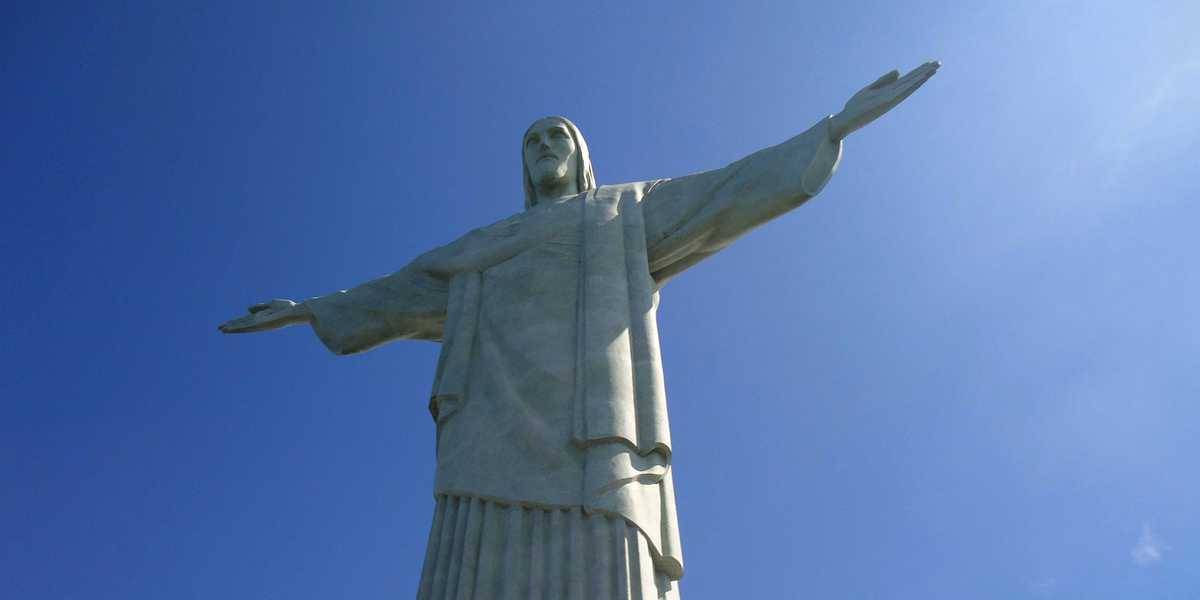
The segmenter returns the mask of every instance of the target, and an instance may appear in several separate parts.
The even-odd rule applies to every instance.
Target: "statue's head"
[[[539,119],[529,126],[522,139],[523,178],[525,193],[525,205],[528,209],[536,203],[538,189],[568,187],[574,181],[576,192],[580,193],[597,188],[586,142],[576,125],[564,117],[551,116]]]

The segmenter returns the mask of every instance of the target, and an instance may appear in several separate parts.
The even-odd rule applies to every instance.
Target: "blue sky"
[[[438,346],[400,342],[357,357],[334,358],[302,327],[257,336],[221,337],[214,327],[260,299],[320,295],[396,269],[418,253],[521,209],[519,135],[541,114],[568,114],[587,135],[601,184],[673,176],[716,167],[802,131],[883,72],[941,58],[942,71],[897,110],[848,139],[839,172],[820,196],[678,278],[664,290],[660,322],[671,407],[687,598],[1191,598],[1200,592],[1200,276],[1196,268],[1200,189],[1200,3],[1179,2],[634,3],[445,3],[93,3],[8,6],[0,23],[1,238],[5,319],[0,324],[0,595],[24,599],[391,598],[412,596],[432,509],[433,426],[424,407]]]

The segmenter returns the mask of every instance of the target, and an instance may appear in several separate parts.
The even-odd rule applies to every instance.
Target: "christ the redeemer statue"
[[[336,354],[358,353],[399,338],[442,342],[429,407],[437,426],[435,509],[418,599],[678,599],[683,563],[671,470],[672,454],[656,320],[659,290],[670,278],[724,248],[748,231],[816,196],[838,166],[843,138],[899,104],[936,72],[940,64],[931,61],[903,76],[891,71],[853,96],[843,110],[784,143],[759,151],[723,168],[677,178],[597,187],[584,137],[570,120],[553,116],[534,121],[522,139],[525,211],[423,254],[397,272],[350,289],[298,302],[274,299],[219,327],[225,333],[255,332],[308,322],[324,344]]]

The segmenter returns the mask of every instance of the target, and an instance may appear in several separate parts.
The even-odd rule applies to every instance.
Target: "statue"
[[[671,471],[672,455],[656,322],[659,289],[673,276],[724,248],[746,232],[814,197],[837,169],[843,138],[893,108],[935,74],[940,64],[934,60],[902,76],[892,70],[853,96],[840,113],[822,119],[804,133],[715,170],[672,179],[597,186],[583,134],[563,116],[536,120],[521,138],[526,210],[425,253],[395,273],[343,291],[298,302],[278,299],[252,306],[249,314],[219,326],[224,333],[248,333],[307,323],[334,354],[353,354],[399,338],[442,342],[429,407],[437,426],[435,512],[417,598],[678,599],[683,563]]]

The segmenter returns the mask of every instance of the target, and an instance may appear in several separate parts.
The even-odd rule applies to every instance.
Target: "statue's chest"
[[[573,291],[578,283],[582,234],[579,227],[567,227],[557,234],[530,247],[501,263],[491,267],[484,272],[485,291],[491,290],[493,294],[501,293],[514,301],[539,304],[546,300],[563,299],[563,291],[568,288]]]
[[[483,311],[488,322],[503,329],[506,337],[522,337],[536,330],[544,331],[549,326],[556,330],[573,328],[575,323],[580,271],[581,234],[578,227],[571,227],[484,271],[481,291]]]

